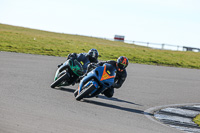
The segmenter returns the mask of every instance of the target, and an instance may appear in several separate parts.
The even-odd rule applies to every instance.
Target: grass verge
[[[66,56],[70,53],[77,52],[75,53],[88,52],[90,48],[95,48],[100,52],[99,60],[116,60],[120,56],[124,56],[128,57],[130,63],[135,63],[145,64],[158,65],[178,67],[191,68],[200,69],[200,52],[193,52],[173,51],[153,49],[149,48],[121,42],[112,41],[96,38],[84,36],[75,35],[58,33],[44,31],[26,28],[1,24],[0,25],[0,51],[4,51],[25,53],[46,55],[57,56]]]

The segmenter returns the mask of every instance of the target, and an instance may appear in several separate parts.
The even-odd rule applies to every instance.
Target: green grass
[[[194,122],[200,126],[200,114],[196,116],[193,120]]]
[[[2,24],[0,24],[0,51],[5,51],[25,53],[46,55],[57,56],[66,56],[70,53],[77,52],[75,53],[87,52],[92,48],[96,48],[99,52],[100,55],[99,60],[116,60],[120,56],[125,56],[129,58],[129,62],[135,63],[146,64],[158,65],[179,67],[192,68],[200,69],[200,52],[189,52],[177,51],[159,50],[125,43],[106,40],[92,37],[83,36],[57,33],[44,31],[26,28],[13,26]]]

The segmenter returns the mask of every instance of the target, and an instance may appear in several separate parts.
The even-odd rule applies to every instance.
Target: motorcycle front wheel
[[[51,84],[51,88],[55,88],[57,86],[62,83],[62,81],[66,80],[67,78],[68,80],[68,74],[66,73],[61,76]]]
[[[92,91],[96,89],[96,87],[92,84],[82,90],[81,92],[75,95],[76,96],[76,100],[79,101],[83,98],[86,98],[88,95],[89,97],[89,95]],[[77,92],[76,91],[76,93],[77,93]]]

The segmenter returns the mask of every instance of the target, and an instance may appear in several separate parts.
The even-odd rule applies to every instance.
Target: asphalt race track
[[[127,79],[121,88],[115,90],[115,94],[113,98],[109,99],[103,96],[96,98],[87,99],[82,101],[76,101],[73,95],[73,91],[77,88],[78,85],[65,87],[58,89],[54,89],[50,88],[58,64],[64,62],[65,58],[61,57],[57,57],[27,54],[4,52],[0,52],[0,133],[134,133],[178,133],[184,132],[178,130],[151,120],[152,113],[144,112],[152,107],[176,104],[181,104],[200,103],[200,70],[147,65],[133,64],[129,64],[127,69],[128,75]]]

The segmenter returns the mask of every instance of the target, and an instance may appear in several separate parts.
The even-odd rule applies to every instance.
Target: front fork
[[[66,70],[68,66],[68,61],[67,61],[61,65],[57,70],[54,78],[54,81],[58,79],[60,77],[60,73],[64,70]]]
[[[99,83],[94,80],[87,82],[86,85],[82,86],[79,85],[78,89],[78,93],[79,93],[85,88],[86,88],[92,84],[94,87],[95,85],[95,89],[91,92],[89,96],[91,96],[98,90],[98,86],[100,86],[97,84]],[[84,88],[83,89],[83,87],[84,87]]]

